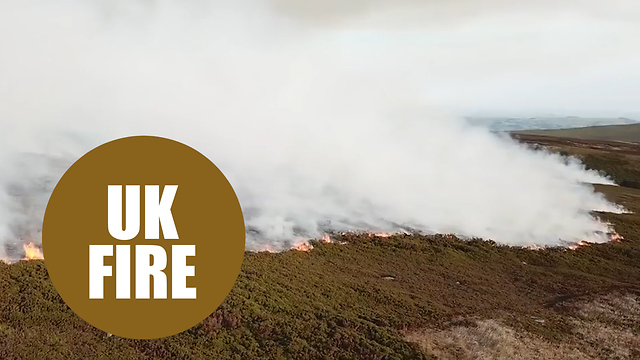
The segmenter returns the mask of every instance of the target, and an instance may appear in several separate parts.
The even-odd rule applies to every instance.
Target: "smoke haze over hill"
[[[313,24],[288,5],[249,0],[229,2],[119,1],[0,1],[0,123],[0,236],[8,242],[37,237],[49,193],[66,168],[85,152],[102,143],[123,136],[145,134],[169,137],[190,145],[209,157],[227,176],[237,193],[246,216],[248,249],[285,248],[302,238],[321,236],[325,230],[395,231],[405,228],[490,238],[503,243],[549,245],[581,240],[606,241],[607,225],[591,217],[590,210],[621,211],[583,182],[611,183],[598,174],[585,170],[579,161],[532,150],[446,114],[447,101],[424,90],[425,84],[441,85],[446,93],[459,80],[429,77],[445,58],[425,62],[425,55],[403,42],[401,34],[381,35],[382,43],[361,47],[362,34],[350,32],[332,22]],[[469,72],[479,71],[476,61],[469,61]],[[484,62],[491,57],[484,52],[479,58]],[[353,21],[349,14],[340,23]]]

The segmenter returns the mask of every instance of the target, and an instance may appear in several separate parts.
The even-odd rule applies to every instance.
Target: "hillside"
[[[597,117],[587,117],[569,116],[561,117],[557,116],[517,117],[472,117],[466,117],[466,120],[473,125],[480,125],[488,128],[493,131],[523,131],[527,130],[560,129],[614,125],[631,124],[638,123],[635,120],[622,117],[617,118]]]
[[[66,306],[52,286],[43,261],[24,261],[10,266],[0,262],[0,359],[79,359],[83,358],[126,359],[399,359],[478,359],[635,359],[640,358],[640,191],[629,187],[597,186],[596,190],[632,210],[634,214],[599,214],[613,224],[625,240],[606,244],[583,246],[573,250],[556,248],[537,250],[500,246],[488,241],[465,241],[452,236],[394,236],[387,238],[363,235],[342,236],[345,245],[316,243],[311,252],[293,251],[282,253],[246,253],[241,273],[234,288],[221,307],[200,324],[178,335],[159,340],[131,340],[109,335],[85,323]],[[559,139],[552,143],[544,143],[546,137],[524,137],[522,141],[553,146],[553,150],[589,157],[591,167],[620,172],[612,175],[640,182],[640,146],[628,144],[624,153],[605,146]]]
[[[640,143],[640,124],[627,124],[623,125],[593,126],[589,127],[568,129],[536,130],[517,131],[513,133],[520,134],[533,135],[548,136],[579,139],[605,141],[614,141]]]

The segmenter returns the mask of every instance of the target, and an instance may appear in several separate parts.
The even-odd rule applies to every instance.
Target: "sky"
[[[640,3],[632,0],[621,0],[606,2],[583,0],[565,1],[560,5],[550,1],[472,1],[458,0],[443,2],[402,0],[390,4],[373,0],[355,1],[349,5],[339,4],[336,0],[324,2],[309,2],[302,5],[286,0],[274,0],[290,15],[308,24],[329,31],[340,30],[335,39],[350,48],[358,48],[360,53],[368,52],[371,58],[386,58],[414,72],[410,75],[421,79],[423,91],[433,104],[460,115],[489,114],[515,116],[532,116],[546,114],[587,116],[640,117],[640,35]],[[360,57],[356,66],[364,66]]]

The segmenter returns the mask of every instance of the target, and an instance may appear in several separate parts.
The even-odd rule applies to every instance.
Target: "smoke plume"
[[[412,231],[453,233],[488,238],[511,245],[552,245],[581,240],[606,241],[607,225],[591,217],[590,210],[621,211],[584,183],[611,183],[608,179],[587,170],[577,160],[531,150],[509,139],[472,126],[438,108],[421,89],[431,71],[421,57],[412,58],[411,51],[385,51],[385,47],[366,50],[353,46],[343,25],[372,14],[364,0],[347,9],[337,6],[315,11],[317,22],[307,21],[308,8],[294,8],[289,1],[88,1],[0,0],[0,238],[8,244],[38,238],[46,202],[57,180],[74,161],[90,149],[114,138],[140,134],[164,136],[186,143],[209,157],[225,174],[236,190],[246,218],[248,249],[287,248],[301,238],[319,237],[326,231]],[[310,1],[311,10],[320,2]],[[404,1],[404,7],[418,2]]]

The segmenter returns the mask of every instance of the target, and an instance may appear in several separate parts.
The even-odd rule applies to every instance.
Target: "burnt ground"
[[[601,214],[624,237],[624,241],[581,247],[575,250],[556,248],[534,250],[496,245],[490,241],[460,239],[445,235],[431,236],[398,235],[386,238],[357,235],[344,236],[345,245],[315,243],[312,252],[247,253],[236,285],[221,307],[201,323],[178,335],[158,340],[131,340],[109,335],[84,322],[65,305],[51,284],[43,261],[29,261],[10,265],[0,264],[0,359],[78,359],[82,358],[161,359],[418,359],[423,358],[470,359],[640,359],[640,203],[640,190],[633,185],[640,182],[640,147],[622,143],[581,141],[527,136],[522,141],[548,146],[554,151],[581,157],[589,167],[604,171],[626,186],[597,186],[596,190],[631,210],[634,214]]]

